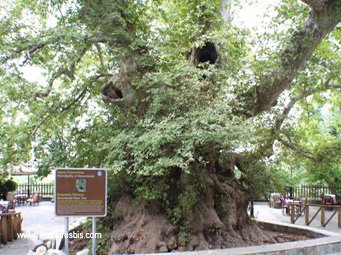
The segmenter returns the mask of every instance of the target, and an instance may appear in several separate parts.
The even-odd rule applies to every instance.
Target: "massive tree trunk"
[[[155,183],[162,182],[167,186],[166,193],[168,204],[140,200],[138,204],[133,201],[134,194],[127,192],[112,199],[111,204],[115,220],[110,223],[113,231],[110,241],[110,253],[130,253],[165,252],[178,249],[195,250],[231,247],[266,242],[276,242],[273,238],[264,234],[257,226],[251,223],[247,214],[247,208],[252,195],[252,172],[256,171],[254,167],[261,158],[268,154],[259,152],[262,148],[254,153],[229,153],[222,162],[218,160],[219,150],[208,144],[207,148],[195,148],[201,152],[197,155],[205,157],[208,161],[204,168],[193,166],[191,173],[186,173],[179,169],[171,169],[167,175],[156,178]],[[272,107],[280,94],[286,89],[296,76],[299,71],[303,69],[306,62],[319,43],[340,21],[339,4],[315,0],[305,2],[311,7],[311,11],[303,27],[294,33],[286,48],[282,53],[277,68],[264,76],[260,84],[245,93],[238,95],[237,100],[241,103],[233,113],[249,118],[256,115]],[[134,91],[131,81],[137,77],[142,77],[147,71],[135,62],[134,55],[140,52],[134,52],[122,58],[120,72],[102,90],[103,99],[117,105],[126,110],[134,104],[141,106],[138,114],[139,118],[143,118],[144,110],[148,108],[148,103],[142,102],[144,96],[139,96],[142,91]],[[207,41],[204,46],[191,49],[188,60],[192,65],[200,67],[201,63],[219,64],[219,51],[215,42]],[[236,176],[236,168],[242,173],[241,178]],[[271,148],[274,139],[266,145]]]
[[[251,194],[245,184],[230,174],[224,174],[217,170],[213,172],[204,168],[198,175],[192,175],[180,174],[168,177],[170,187],[169,192],[169,200],[171,204],[166,209],[162,204],[155,202],[134,202],[131,196],[125,194],[114,199],[111,204],[115,221],[111,222],[113,229],[109,244],[111,248],[109,254],[116,253],[133,253],[166,252],[177,250],[197,250],[216,249],[249,245],[267,242],[276,242],[272,237],[265,234],[255,225],[250,223],[248,219],[247,210]],[[169,216],[166,211],[171,209],[171,206],[178,215]],[[195,192],[188,187],[197,187]]]

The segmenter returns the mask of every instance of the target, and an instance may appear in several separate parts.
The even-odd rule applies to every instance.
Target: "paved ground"
[[[290,223],[290,216],[282,214],[282,209],[269,208],[266,202],[256,202],[254,208],[254,213],[257,220],[280,222],[281,223]],[[309,226],[330,231],[341,234],[341,229],[339,229],[337,225],[337,213],[327,225],[327,227],[321,227],[320,212]],[[304,214],[297,221],[294,225],[305,225],[304,220]],[[310,207],[310,219],[318,209],[318,207]],[[325,217],[328,219],[334,211],[326,211]]]
[[[56,217],[54,214],[54,204],[47,202],[43,202],[38,206],[33,207],[27,206],[22,206],[17,208],[17,211],[22,212],[23,222],[23,231],[33,235],[33,239],[39,235],[41,239],[46,235],[59,235],[63,233],[64,227],[64,217]],[[255,215],[258,220],[269,221],[283,223],[290,223],[290,217],[282,214],[282,210],[280,209],[269,208],[267,203],[255,203],[254,211]],[[26,255],[32,247],[32,240],[26,239],[18,239],[9,243],[4,246],[0,247],[0,255]],[[319,216],[312,222],[311,226],[314,227],[331,231],[341,234],[341,229],[337,229],[337,218],[335,215],[333,219],[329,224],[327,228],[322,228],[320,225],[320,218]],[[85,220],[85,218],[78,218],[70,217],[70,229],[78,225],[80,220]],[[304,225],[304,218],[303,216],[298,220],[297,224]],[[315,206],[310,209],[312,216],[317,209]],[[331,213],[333,212],[326,212],[326,219]],[[56,238],[58,243],[59,243],[60,238]],[[341,255],[340,253],[336,253],[336,255]]]
[[[50,202],[41,202],[39,206],[20,206],[16,208],[16,212],[21,212],[23,219],[22,228],[25,234],[29,234],[31,238],[18,239],[5,245],[0,248],[0,255],[26,255],[33,245],[35,238],[45,239],[47,237],[55,237],[58,246],[62,235],[64,231],[64,217],[59,217],[55,216],[54,211],[54,204]],[[84,221],[86,219],[83,217],[70,217],[69,221],[70,225],[70,229],[78,225],[80,221]]]

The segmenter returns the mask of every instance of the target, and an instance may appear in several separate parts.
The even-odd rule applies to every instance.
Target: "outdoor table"
[[[323,203],[324,205],[329,204],[336,205],[336,195],[334,194],[325,194],[323,197]]]
[[[292,204],[293,206],[294,204],[294,214],[298,214],[300,212],[303,205],[301,201],[289,199],[286,200],[286,201],[288,205],[289,212],[289,216],[291,213],[290,209]]]
[[[21,231],[21,220],[22,222],[21,216],[21,212],[10,212],[6,213],[0,213],[0,241],[5,244],[9,241],[11,241],[18,238],[17,234],[22,232]]]
[[[15,200],[19,207],[19,205],[24,205],[26,201],[28,198],[26,195],[15,195],[14,198],[15,196]]]

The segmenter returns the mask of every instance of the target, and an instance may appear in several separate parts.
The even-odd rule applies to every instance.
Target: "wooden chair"
[[[27,204],[28,202],[30,206],[35,205],[37,204],[39,207],[39,193],[37,192],[35,193],[34,193],[32,197],[28,199],[27,200]]]

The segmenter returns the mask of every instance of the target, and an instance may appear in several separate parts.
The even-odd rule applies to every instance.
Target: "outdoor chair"
[[[323,204],[326,205],[335,205],[336,203],[336,196],[333,194],[325,194],[327,195],[323,195]]]
[[[336,205],[336,195],[332,194],[325,194],[327,195],[323,195],[322,198],[322,203],[325,205]],[[326,210],[331,211],[333,211],[333,208],[326,208]]]
[[[37,192],[35,193],[34,193],[32,197],[28,199],[27,198],[27,202],[30,206],[35,205],[37,204],[39,207],[39,193]]]
[[[282,196],[281,198],[282,206],[282,211],[283,215],[290,215],[291,213],[291,206],[293,203],[294,207],[294,213],[295,215],[302,214],[301,210],[302,210],[303,205],[302,201],[298,200],[288,199],[284,197],[286,196]]]
[[[282,207],[282,211],[283,215],[288,215],[290,212],[289,204],[287,200],[284,196],[281,197]]]
[[[15,208],[15,202],[14,195],[10,192],[8,192],[6,196],[6,199],[9,203],[7,209],[10,210],[14,210]]]
[[[281,199],[282,195],[279,193],[271,193],[269,197],[269,206],[273,208],[282,208],[282,203]]]

